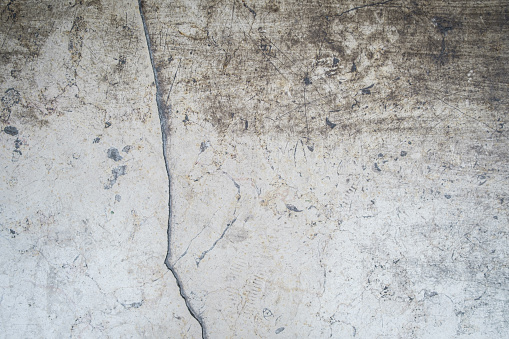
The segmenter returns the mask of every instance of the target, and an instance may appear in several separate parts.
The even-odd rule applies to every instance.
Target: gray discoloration
[[[125,175],[127,172],[127,167],[126,165],[122,165],[114,168],[111,170],[112,176],[108,181],[106,185],[104,185],[104,189],[111,189],[116,182],[119,177]]]
[[[295,206],[290,204],[286,204],[286,208],[291,211],[296,212],[302,212],[302,210],[300,210]]]
[[[107,151],[107,157],[115,161],[119,161],[123,159],[123,158],[119,153],[118,149],[114,148],[109,148]]]
[[[3,131],[7,134],[13,136],[19,135],[18,134],[18,129],[16,127],[12,126],[6,126]]]

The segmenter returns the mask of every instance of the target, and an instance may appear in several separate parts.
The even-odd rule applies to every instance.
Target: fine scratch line
[[[196,265],[199,266],[199,264],[211,250],[213,250],[217,244],[224,236],[229,229],[235,222],[237,220],[236,216],[231,222],[227,224],[221,235],[213,244],[208,250],[204,251],[196,261]]]
[[[394,0],[385,0],[385,1],[369,4],[364,5],[352,8],[342,12],[342,13],[335,15],[331,15],[335,17],[340,17],[350,12],[358,10],[364,8],[369,7],[383,5],[391,2]]]
[[[203,321],[202,317],[194,310],[190,304],[189,299],[182,286],[182,282],[174,268],[170,263],[171,225],[172,214],[171,205],[172,198],[171,195],[171,179],[167,155],[168,123],[168,119],[167,114],[170,115],[170,107],[162,99],[162,95],[152,50],[150,37],[143,10],[143,1],[139,0],[138,3],[139,12],[142,22],[145,36],[156,88],[156,101],[161,128],[163,156],[165,164],[168,181],[169,196],[168,205],[168,228],[167,232],[168,238],[168,249],[165,264],[175,278],[181,296],[184,300],[187,308],[192,317],[198,322],[201,328],[202,338],[207,338],[206,328]]]

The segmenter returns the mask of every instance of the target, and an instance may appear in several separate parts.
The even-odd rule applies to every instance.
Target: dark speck
[[[380,172],[381,170],[376,162],[375,164],[374,162],[374,166],[375,170]]]
[[[249,129],[248,128],[248,122],[246,119],[245,124],[245,130]]]
[[[382,158],[384,155],[381,153],[379,153],[378,156],[380,158]]]
[[[120,202],[121,200],[121,196],[117,194],[115,196],[115,201]]]
[[[308,146],[307,145],[308,150],[312,152],[314,151],[314,146],[312,145]]]
[[[405,151],[401,151],[400,154],[402,157],[406,156],[407,154],[407,152]]]
[[[365,95],[370,95],[371,93],[370,89],[375,85],[373,84],[369,86],[361,89],[362,94]]]
[[[10,135],[14,136],[18,134],[18,129],[16,127],[12,126],[8,126],[4,128],[4,132]]]
[[[302,212],[302,210],[298,210],[296,206],[290,204],[286,204],[287,209],[294,212]]]
[[[122,151],[126,153],[130,153],[128,152],[130,151],[132,147],[131,145],[127,145],[123,147]]]
[[[107,154],[108,158],[109,158],[115,161],[119,161],[122,160],[122,156],[120,156],[118,149],[114,148],[110,148],[109,150],[108,148]]]
[[[12,229],[10,229],[10,233],[12,234],[16,234],[16,232]]]
[[[339,63],[339,59],[335,57],[333,59],[333,66],[335,66]]]
[[[282,332],[282,330],[283,332],[285,328],[283,327],[279,327],[281,328],[276,329],[275,334],[278,334]]]
[[[498,220],[498,216],[494,216],[492,217],[496,220]]]
[[[207,143],[205,142],[201,142],[200,147],[200,153],[204,152],[208,147]]]
[[[98,143],[100,141],[100,137],[96,137],[93,141],[93,143]]]
[[[444,195],[446,199],[451,199],[451,195],[447,194],[445,195]]]
[[[307,75],[304,79],[304,81],[305,85],[309,85],[312,84],[312,83]]]
[[[353,64],[351,68],[351,72],[356,72],[357,71],[357,67],[354,61]]]
[[[326,117],[326,122],[327,126],[329,126],[332,130],[335,126],[336,127],[337,124],[333,123],[327,118]]]
[[[111,122],[105,122],[105,128],[108,128],[112,125]]]

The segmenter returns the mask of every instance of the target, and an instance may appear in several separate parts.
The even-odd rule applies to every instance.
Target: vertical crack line
[[[171,207],[172,203],[171,188],[171,180],[167,149],[167,144],[169,128],[168,115],[170,114],[171,106],[168,106],[162,99],[162,95],[160,85],[158,78],[157,68],[154,60],[150,37],[143,10],[143,0],[138,0],[138,7],[144,31],[148,51],[154,78],[154,81],[156,89],[156,102],[160,123],[162,140],[162,147],[163,155],[168,181],[168,190],[169,194],[168,207],[168,225],[167,234],[168,244],[167,255],[165,260],[165,264],[174,277],[178,286],[180,295],[183,299],[188,310],[192,317],[199,323],[201,330],[202,338],[207,338],[206,328],[202,318],[190,305],[189,298],[184,291],[180,277],[170,262],[171,242],[171,227],[172,211]]]

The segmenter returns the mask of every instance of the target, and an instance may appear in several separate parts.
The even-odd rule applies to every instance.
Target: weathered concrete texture
[[[246,337],[421,338],[504,338],[509,331],[508,208],[508,75],[509,4],[505,1],[312,1],[242,0],[206,2],[146,0],[141,3],[149,34],[160,95],[159,108],[168,124],[163,131],[168,139],[166,156],[171,177],[171,222],[168,264],[179,276],[188,302],[205,329],[205,335],[212,338]]]
[[[0,155],[0,338],[51,338],[200,337],[200,326],[189,313],[179,293],[175,280],[164,264],[166,247],[168,188],[162,153],[160,128],[155,99],[155,86],[137,2],[97,1],[17,1],[0,2],[0,108],[1,112]]]

